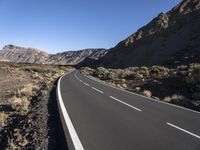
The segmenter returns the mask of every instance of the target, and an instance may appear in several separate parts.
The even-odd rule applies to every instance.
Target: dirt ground
[[[57,78],[65,73],[71,72],[74,68],[67,66],[40,65],[26,64],[0,63],[0,149],[21,149],[51,149],[48,145],[54,145],[51,143],[55,143],[55,139],[49,136],[49,131],[50,129],[48,123],[51,114],[49,112],[50,108],[49,101],[50,98],[49,94],[52,88],[53,84]],[[51,101],[55,101],[55,91],[53,94],[54,98],[53,100],[51,97]],[[55,146],[51,148],[56,150]],[[55,105],[55,102],[51,102],[51,103]],[[51,128],[53,128],[51,124]]]

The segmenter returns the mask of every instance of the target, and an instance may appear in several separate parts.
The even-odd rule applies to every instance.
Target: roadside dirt
[[[55,86],[52,85],[58,77],[67,72],[71,72],[73,69],[72,67],[62,66],[43,65],[23,64],[4,63],[0,63],[0,129],[0,149],[8,149],[6,150],[15,149],[53,149],[57,149],[59,144],[56,144],[56,132],[54,131],[57,126],[55,122],[52,121],[53,114],[51,113],[56,110],[53,108],[56,102],[55,95]],[[52,94],[52,87],[54,87],[54,91]],[[49,125],[51,121],[54,125]]]

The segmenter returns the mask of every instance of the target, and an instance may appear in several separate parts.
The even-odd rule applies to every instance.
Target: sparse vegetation
[[[82,72],[88,75],[96,77],[109,83],[110,85],[126,89],[130,91],[138,93],[148,97],[150,97],[167,102],[179,105],[192,109],[199,110],[200,112],[200,64],[191,64],[189,65],[182,65],[172,69],[167,68],[163,66],[139,67],[130,67],[123,69],[111,69],[100,67],[96,69],[86,68],[82,68]]]
[[[2,149],[46,149],[44,143],[48,141],[47,132],[47,125],[48,115],[47,104],[48,94],[52,84],[57,78],[65,73],[73,70],[73,68],[71,67],[62,66],[27,64],[0,63],[0,87],[1,85],[0,94],[1,101],[0,104],[0,144]]]
[[[6,122],[8,115],[4,112],[0,112],[0,130],[2,126],[3,127],[6,123]]]

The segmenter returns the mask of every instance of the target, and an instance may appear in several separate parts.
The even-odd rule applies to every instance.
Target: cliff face
[[[91,58],[89,59],[97,60],[102,57],[107,53],[107,50],[103,49],[88,49],[76,51],[68,51],[60,53],[54,54],[49,54],[45,52],[36,49],[20,47],[12,45],[7,45],[1,50],[0,51],[0,61],[6,61],[20,63],[29,63],[48,64],[54,64],[71,65],[75,65],[81,62],[86,58]]]
[[[140,29],[135,33],[131,35],[126,39],[120,42],[116,47],[112,48],[109,52],[105,57],[101,59],[101,63],[106,66],[113,67],[117,68],[117,67],[140,66],[144,65],[148,66],[155,65],[169,65],[173,66],[175,65],[200,61],[200,12],[200,0],[184,0],[170,11],[166,13],[161,13],[148,24]]]

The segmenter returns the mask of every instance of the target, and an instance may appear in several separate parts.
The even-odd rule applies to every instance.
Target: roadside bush
[[[169,70],[168,68],[161,66],[153,66],[149,68],[149,71],[150,75],[156,74],[157,75],[161,75],[168,74]]]
[[[102,79],[107,79],[108,78],[109,70],[103,67],[99,67],[94,71],[93,75],[98,77]]]
[[[94,69],[87,67],[83,67],[79,70],[81,70],[81,72],[85,73],[87,75],[92,75],[94,73]]]
[[[141,67],[140,67],[136,69],[136,73],[137,73],[144,76],[149,76],[149,69],[145,66]]]
[[[147,97],[151,97],[152,95],[151,91],[147,90],[145,90],[142,92],[142,96],[143,95]]]
[[[200,82],[200,64],[198,64],[190,66],[189,72],[188,76],[185,77],[185,80],[187,84],[199,84]]]

